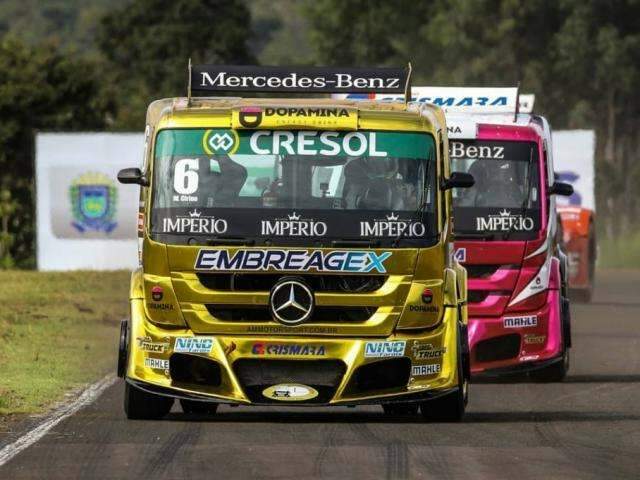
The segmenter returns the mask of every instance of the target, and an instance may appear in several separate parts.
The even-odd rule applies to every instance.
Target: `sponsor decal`
[[[163,297],[163,288],[160,286],[155,285],[157,286],[152,287],[151,291],[152,299],[155,301],[161,301]]]
[[[422,88],[428,89],[430,87],[413,87],[412,92],[418,91],[411,98],[411,102],[425,103],[429,103],[443,107],[505,107],[509,106],[509,98],[505,96],[462,96],[428,95],[422,95],[419,93]],[[404,101],[404,96],[396,96],[388,95],[386,96],[376,96],[374,99],[384,101]],[[353,99],[364,99],[360,94],[349,94],[344,98]]]
[[[259,126],[262,122],[263,112],[262,108],[256,107],[244,107],[239,110],[238,115],[238,120],[241,126],[245,128],[255,128]]]
[[[446,347],[434,348],[433,344],[429,343],[423,343],[417,340],[413,342],[411,349],[414,359],[429,359],[438,358],[442,357],[445,352],[446,354]]]
[[[177,337],[174,346],[174,352],[183,353],[210,353],[212,349],[214,342],[212,338],[196,337]]]
[[[291,326],[293,327],[275,326],[251,325],[245,330],[249,333],[283,334],[289,334],[293,333],[298,334],[334,334],[338,333],[338,328],[334,327],[303,326]]]
[[[407,72],[404,68],[348,68],[304,67],[300,68],[267,66],[263,67],[204,65],[194,65],[191,70],[191,86],[194,91],[269,91],[310,93],[359,92],[402,93],[406,82]]]
[[[440,373],[441,369],[441,364],[428,364],[426,365],[416,365],[412,366],[412,376],[425,376],[434,375]]]
[[[300,384],[279,384],[267,388],[262,392],[263,396],[274,400],[285,401],[300,401],[312,399],[318,396],[318,391],[313,388],[312,387]]]
[[[479,159],[505,159],[505,147],[496,145],[483,145],[481,144],[477,145],[471,144],[471,145],[456,141],[452,141],[450,144],[450,156],[454,158]]]
[[[249,149],[251,153],[261,155],[283,154],[296,155],[349,156],[388,157],[390,152],[379,147],[378,142],[378,132],[350,132],[346,133],[325,131],[321,132],[300,130],[295,132],[289,131],[275,131],[265,130],[252,133],[249,139]]]
[[[400,219],[398,215],[393,212],[382,219],[376,219],[372,221],[360,221],[360,236],[365,237],[396,237],[401,236],[420,237],[424,236],[426,232],[426,228],[422,222],[416,222],[409,219]]]
[[[205,152],[210,155],[219,154],[234,154],[240,145],[240,140],[236,131],[229,129],[212,129],[205,132],[202,139],[202,146]]]
[[[423,305],[419,304],[417,305],[409,305],[409,311],[412,312],[431,313],[435,313],[439,312],[439,308],[438,306],[430,305]]]
[[[504,209],[496,215],[489,215],[485,217],[476,217],[476,229],[480,231],[488,230],[495,231],[530,231],[534,229],[534,219],[531,217],[525,216],[518,214],[512,214],[508,209]]]
[[[270,127],[298,125],[335,125],[337,119],[345,118],[357,123],[357,116],[355,111],[351,111],[346,108],[334,107],[268,107],[264,108],[256,107],[244,107],[237,111],[232,112],[232,126],[237,127],[248,128],[252,129],[260,127]]]
[[[466,112],[489,113],[511,113],[516,112],[517,88],[490,88],[482,87],[478,88],[460,87],[443,87],[413,86],[411,90],[412,95],[411,102],[430,103],[440,106],[447,112],[458,110]],[[400,95],[392,95],[382,92],[372,97],[378,101],[404,101],[404,97]],[[361,99],[366,98],[363,94],[357,93],[346,94],[345,98]]]
[[[230,355],[232,352],[236,350],[237,346],[235,342],[231,341],[230,341],[228,345],[225,345],[224,342],[222,342],[223,346],[223,350],[226,356]]]
[[[278,116],[292,116],[315,117],[348,117],[350,112],[345,108],[319,108],[297,107],[269,107],[264,110],[265,117],[277,115]]]
[[[514,328],[529,327],[533,327],[537,326],[537,318],[537,315],[527,316],[505,317],[503,323],[504,328]]]
[[[174,218],[162,218],[162,228],[161,233],[178,233],[201,234],[222,234],[226,232],[228,228],[227,220],[204,214],[195,208],[186,215],[178,215]]]
[[[91,231],[110,233],[118,226],[115,220],[117,201],[117,190],[113,181],[106,175],[99,173],[87,173],[81,175],[74,180],[69,188],[69,195],[73,217],[72,226],[80,233]]]
[[[326,355],[326,347],[322,345],[286,344],[265,343],[259,342],[252,345],[251,353],[255,355],[268,355],[287,356],[291,355],[308,356],[322,356]]]
[[[144,362],[145,367],[155,369],[168,370],[170,367],[170,362],[168,359],[146,358],[145,357]]]
[[[221,249],[201,249],[197,255],[194,268],[198,270],[267,270],[271,269],[283,271],[354,272],[373,272],[386,273],[385,262],[391,256],[393,252],[383,252],[379,254],[371,251],[359,251],[355,250],[326,252],[315,250],[310,252],[305,250],[267,250],[243,249],[237,250],[231,257],[229,251]]]
[[[463,263],[467,261],[467,252],[466,248],[462,247],[456,249],[454,255],[455,261],[456,259],[459,263]]]
[[[152,310],[165,311],[175,310],[174,309],[174,305],[170,303],[147,303],[147,307]]]
[[[403,356],[405,351],[406,341],[382,341],[378,342],[366,342],[364,356],[370,358],[400,357]]]
[[[272,220],[261,220],[261,235],[274,236],[288,236],[297,237],[304,236],[321,237],[325,235],[327,231],[327,223],[320,221],[316,221],[312,219],[302,218],[295,211],[285,217],[279,218]]]
[[[534,361],[539,359],[540,357],[540,355],[527,355],[529,356],[524,356],[520,357],[519,361],[521,362]]]
[[[432,303],[433,299],[433,292],[430,288],[425,288],[421,294],[421,298],[423,303],[428,304]]]
[[[169,344],[165,342],[153,342],[152,338],[148,336],[144,337],[137,337],[138,348],[143,351],[150,352],[159,353],[163,353],[169,349]]]
[[[524,336],[524,343],[527,344],[544,344],[546,340],[546,335],[526,334]]]
[[[164,130],[158,133],[157,144],[157,151],[171,150],[176,157],[182,157],[175,162],[174,181],[174,189],[176,194],[187,201],[193,196],[198,188],[198,171],[201,165],[197,156],[208,155],[310,155],[322,157],[355,156],[413,158],[429,158],[434,142],[424,133],[406,132],[326,130],[301,129],[291,130],[282,129],[282,124],[275,129],[246,130],[240,129],[196,129],[180,131]]]

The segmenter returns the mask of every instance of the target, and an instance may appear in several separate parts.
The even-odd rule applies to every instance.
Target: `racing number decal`
[[[196,192],[198,188],[199,176],[197,172],[199,168],[199,163],[198,159],[181,159],[176,162],[174,169],[174,189],[178,194],[185,195],[190,195]]]
[[[463,263],[466,262],[466,248],[459,248],[455,250],[454,257],[459,263]]]

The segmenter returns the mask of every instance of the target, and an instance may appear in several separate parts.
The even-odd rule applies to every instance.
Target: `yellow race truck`
[[[159,418],[168,413],[177,398],[185,413],[214,413],[218,404],[300,406],[381,404],[388,414],[422,414],[430,421],[457,421],[464,415],[469,367],[466,327],[466,271],[453,259],[451,189],[473,185],[470,175],[450,173],[445,117],[439,107],[395,102],[279,98],[276,94],[291,92],[316,95],[333,92],[405,91],[410,88],[405,69],[354,69],[200,66],[191,67],[189,96],[152,102],[148,109],[143,167],[121,170],[119,182],[140,185],[139,242],[140,266],[132,275],[130,293],[131,315],[121,326],[118,373],[126,380],[124,406],[128,418]],[[195,90],[210,92],[226,90],[275,92],[270,98],[192,97]]]

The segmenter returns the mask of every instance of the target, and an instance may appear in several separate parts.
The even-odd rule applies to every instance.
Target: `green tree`
[[[101,93],[100,83],[95,66],[90,62],[72,59],[60,53],[54,45],[29,47],[14,39],[6,37],[0,41],[0,144],[0,264],[5,266],[33,264],[34,244],[34,169],[34,135],[37,130],[97,130],[104,128],[106,115],[113,107]]]
[[[250,14],[244,3],[238,0],[137,0],[122,8],[111,12],[103,18],[98,37],[99,46],[108,60],[105,74],[112,86],[111,93],[118,104],[118,114],[115,124],[115,128],[143,130],[147,103],[158,98],[185,95],[187,87],[187,60],[192,57],[194,63],[245,64],[254,60],[247,47],[251,32]]]
[[[447,85],[514,85],[521,81],[521,91],[536,93],[536,110],[548,117],[555,128],[594,128],[597,133],[596,191],[600,224],[610,236],[620,235],[639,227],[640,190],[636,187],[640,181],[640,138],[637,134],[640,114],[640,97],[634,92],[640,76],[640,0],[563,0],[556,2],[541,0],[435,0],[431,2],[386,2],[379,0],[318,0],[305,10],[312,29],[310,36],[317,61],[321,63],[367,65],[401,65],[411,59],[414,69],[414,84]]]

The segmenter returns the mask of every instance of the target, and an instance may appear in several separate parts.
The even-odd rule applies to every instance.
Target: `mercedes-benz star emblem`
[[[295,279],[290,279],[284,278],[273,287],[270,297],[270,308],[273,318],[279,322],[286,325],[297,325],[309,319],[313,311],[314,305],[314,295],[310,288],[302,281]]]

